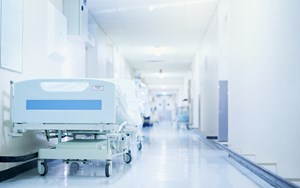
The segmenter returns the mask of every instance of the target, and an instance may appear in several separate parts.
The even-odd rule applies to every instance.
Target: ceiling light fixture
[[[162,56],[163,50],[161,47],[155,47],[153,50],[154,56],[158,57]]]
[[[151,13],[155,8],[155,7],[151,5],[151,6],[148,7],[148,9]]]
[[[159,78],[162,79],[164,78],[163,70],[161,68],[159,71]]]

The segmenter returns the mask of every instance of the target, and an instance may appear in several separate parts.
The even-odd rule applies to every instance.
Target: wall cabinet
[[[64,5],[63,3],[64,14],[67,18],[67,31],[68,35],[72,38],[78,39],[78,38],[84,41],[88,41],[89,36],[88,29],[88,13],[87,0],[64,0]]]

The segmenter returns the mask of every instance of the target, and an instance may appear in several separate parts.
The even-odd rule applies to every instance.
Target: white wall
[[[218,11],[212,20],[205,36],[200,45],[192,66],[194,83],[199,82],[199,92],[201,96],[201,125],[200,130],[206,135],[218,135],[218,80],[228,80],[229,86],[229,145],[246,154],[255,154],[256,162],[265,163],[277,163],[277,174],[286,178],[300,178],[300,152],[297,148],[300,142],[299,114],[300,108],[300,62],[300,24],[297,20],[300,16],[300,1],[296,0],[283,1],[279,0],[255,0],[249,1],[241,0],[222,0]],[[193,90],[193,99],[197,94],[197,86]],[[197,64],[199,64],[199,78],[194,74],[197,74]]]
[[[133,78],[134,72],[123,56],[118,47],[112,43],[112,42],[105,33],[99,26],[96,22],[94,18],[90,14],[89,21],[89,29],[95,38],[95,47],[88,47],[87,50],[87,60],[86,58],[87,66],[86,71],[87,77],[116,78],[124,78],[129,79]]]
[[[95,47],[88,47],[87,50],[87,58],[86,60],[87,64],[86,71],[87,77],[95,78],[98,77],[110,77],[109,74],[109,64],[112,64],[112,55],[113,57],[112,51],[109,50],[109,48],[112,44],[110,40],[102,30],[91,15],[89,17],[89,30],[93,35],[95,38]]]
[[[133,78],[134,72],[131,67],[127,62],[120,51],[117,46],[113,44],[109,38],[97,23],[92,15],[89,15],[89,30],[91,34],[95,37],[95,47],[88,46],[86,56],[86,77],[97,78],[97,77],[104,78],[124,78],[129,79]]]
[[[197,52],[191,66],[192,73],[191,80],[191,99],[189,109],[190,107],[190,122],[194,128],[199,128],[199,124],[200,125],[198,121],[199,120],[198,116],[199,112],[199,98],[198,96],[200,92],[200,70],[199,65],[200,67],[200,56],[198,52]]]
[[[123,78],[130,79],[134,78],[134,72],[130,66],[127,62],[125,58],[122,56],[122,52],[120,50],[116,45],[113,50],[113,60],[114,74],[114,78]]]
[[[184,77],[184,80],[182,85],[179,89],[179,90],[177,98],[177,102],[178,106],[181,106],[182,104],[183,99],[188,99],[189,97],[189,81],[191,80],[192,72],[188,72]]]
[[[229,2],[230,9],[228,19],[229,29],[229,43],[230,49],[228,69],[229,87],[229,141],[232,147],[240,148],[243,153],[247,153],[256,154],[257,162],[272,162],[277,163],[278,174],[287,178],[300,178],[300,152],[299,148],[300,140],[300,129],[299,125],[300,119],[300,102],[299,98],[300,94],[300,23],[298,18],[300,18],[300,1],[296,0],[253,0],[249,1],[233,0]]]
[[[193,120],[196,125],[201,124],[200,129],[203,134],[207,136],[218,136],[218,12],[216,11],[208,27],[206,34],[201,42],[200,47],[197,52],[194,60],[192,68],[193,72],[193,87],[195,87],[193,93],[193,113],[194,115]],[[201,108],[200,123],[199,120],[199,101],[198,97],[199,93],[201,98],[200,110]]]

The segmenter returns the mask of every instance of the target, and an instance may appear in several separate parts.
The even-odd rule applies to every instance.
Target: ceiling
[[[101,27],[114,44],[118,46],[121,51],[123,56],[135,71],[139,72],[147,84],[152,85],[160,85],[158,84],[171,85],[182,84],[184,73],[190,70],[191,62],[212,17],[218,5],[218,0],[89,0],[88,5],[90,11]],[[158,78],[158,74],[160,70],[165,74],[164,78]]]

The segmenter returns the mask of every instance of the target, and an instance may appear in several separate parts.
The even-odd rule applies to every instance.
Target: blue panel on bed
[[[102,101],[100,100],[26,100],[26,110],[101,110],[102,108]]]

